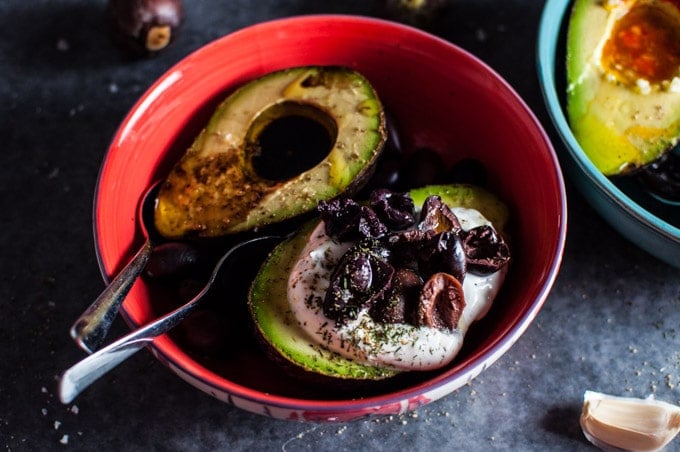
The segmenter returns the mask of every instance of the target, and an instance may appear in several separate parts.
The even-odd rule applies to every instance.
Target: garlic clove
[[[650,398],[644,399],[612,396],[591,391],[585,391],[583,409],[580,420],[581,426],[585,436],[590,442],[604,450],[652,451],[661,449],[671,441],[680,430],[680,407]]]

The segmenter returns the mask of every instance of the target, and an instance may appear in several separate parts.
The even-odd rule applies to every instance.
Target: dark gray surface
[[[67,335],[71,323],[104,287],[96,264],[91,227],[91,204],[99,165],[112,135],[130,107],[155,78],[188,53],[215,38],[262,20],[305,13],[330,12],[374,15],[372,1],[187,1],[187,19],[178,42],[155,59],[125,62],[109,43],[102,22],[103,1],[0,0],[0,138],[0,183],[2,187],[0,285],[3,312],[0,318],[0,448],[15,450],[376,450],[572,450],[589,449],[577,424],[584,389],[641,397],[650,394],[673,403],[680,403],[680,271],[649,256],[619,236],[599,218],[578,193],[569,186],[569,233],[562,269],[552,293],[532,326],[508,353],[466,387],[411,414],[342,424],[306,424],[273,420],[233,408],[193,389],[143,351],[117,368],[70,405],[62,406],[56,396],[56,379],[63,370],[83,356]],[[452,0],[454,6],[434,32],[479,56],[511,83],[539,117],[550,134],[555,137],[542,102],[535,69],[535,42],[542,1]],[[128,328],[119,319],[111,335],[123,334]]]

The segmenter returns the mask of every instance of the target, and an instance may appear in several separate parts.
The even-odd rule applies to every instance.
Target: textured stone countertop
[[[648,255],[612,230],[567,181],[569,201],[568,238],[561,271],[542,310],[524,335],[504,356],[470,383],[451,394],[410,414],[335,424],[310,424],[273,420],[231,407],[187,385],[144,350],[117,368],[69,405],[61,405],[56,394],[56,381],[61,372],[83,356],[67,335],[72,322],[103,287],[94,251],[91,220],[92,199],[99,167],[110,139],[130,107],[158,76],[194,49],[222,35],[263,20],[308,13],[341,13],[376,15],[372,1],[265,0],[261,1],[187,0],[187,18],[178,41],[156,58],[130,62],[121,59],[107,38],[102,19],[103,0],[0,0],[0,112],[2,212],[0,291],[3,309],[0,323],[0,446],[5,450],[490,450],[589,450],[578,423],[583,394],[588,389],[620,395],[656,397],[674,403],[680,403],[680,272]],[[552,137],[556,137],[545,110],[536,74],[535,43],[543,1],[452,0],[453,8],[433,32],[475,54],[503,76],[529,104]],[[111,336],[125,333],[128,327],[118,319]],[[680,449],[680,439],[670,445]]]

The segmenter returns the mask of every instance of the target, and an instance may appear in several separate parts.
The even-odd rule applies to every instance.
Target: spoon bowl
[[[218,276],[222,277],[222,285],[229,288],[231,284],[237,285],[243,281],[229,281],[230,274],[238,277],[242,272],[233,272],[233,264],[246,262],[246,258],[249,263],[260,263],[275,244],[283,240],[282,236],[269,235],[257,237],[237,244],[224,254],[217,263],[206,284],[193,298],[173,311],[128,334],[77,363],[66,371],[60,380],[59,391],[60,400],[65,404],[69,403],[81,392],[102,376],[159,336],[169,331],[176,326],[197,308],[208,292],[215,286]]]
[[[95,351],[102,345],[123,301],[134,283],[145,267],[151,255],[154,245],[158,243],[159,237],[153,225],[153,215],[160,182],[154,182],[140,199],[137,215],[140,228],[145,239],[141,247],[126,265],[94,301],[73,324],[70,330],[70,335],[83,351],[90,353]]]

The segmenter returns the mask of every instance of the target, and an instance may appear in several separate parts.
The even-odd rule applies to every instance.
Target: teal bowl
[[[649,253],[671,265],[680,268],[680,206],[655,197],[633,178],[612,179],[605,176],[593,165],[573,135],[565,114],[566,73],[565,69],[566,31],[571,10],[571,0],[546,0],[540,21],[537,52],[538,73],[545,101],[552,121],[565,146],[555,145],[563,171],[598,213],[616,230],[627,239]]]

